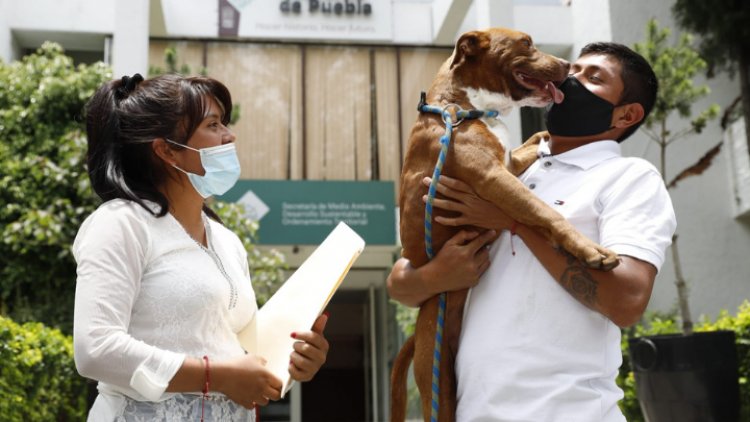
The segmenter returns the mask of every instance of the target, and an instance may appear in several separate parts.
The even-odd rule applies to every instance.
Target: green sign
[[[229,202],[239,202],[245,206],[249,218],[259,221],[259,243],[273,245],[320,244],[339,221],[343,221],[359,234],[369,245],[394,245],[396,241],[396,232],[394,194],[394,183],[381,181],[364,182],[344,181],[240,180],[232,189],[217,199]]]

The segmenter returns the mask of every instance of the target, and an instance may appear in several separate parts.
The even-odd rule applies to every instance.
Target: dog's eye
[[[523,39],[521,42],[523,46],[527,48],[531,48],[531,41],[527,39]]]

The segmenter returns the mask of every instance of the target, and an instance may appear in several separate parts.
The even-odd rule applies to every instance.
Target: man
[[[543,235],[513,221],[487,201],[477,197],[467,184],[443,176],[438,190],[448,199],[436,199],[433,205],[458,212],[458,217],[437,219],[438,224],[471,225],[492,229],[482,234],[462,231],[447,243],[433,261],[415,270],[404,258],[396,263],[388,280],[389,294],[406,305],[414,306],[442,291],[472,287],[466,306],[457,359],[458,395],[457,421],[550,422],[621,422],[625,420],[616,403],[624,395],[614,382],[621,362],[620,329],[636,323],[648,304],[653,284],[676,226],[672,204],[657,169],[642,159],[621,157],[619,144],[637,129],[654,106],[658,80],[645,60],[627,47],[613,43],[593,43],[583,48],[578,60],[572,65],[570,77],[559,87],[565,95],[564,101],[551,107],[546,118],[550,136],[539,145],[539,159],[519,177],[523,183],[589,237],[620,255],[620,265],[610,272],[591,270],[564,251],[549,244]],[[484,246],[497,230],[503,233],[489,249]]]

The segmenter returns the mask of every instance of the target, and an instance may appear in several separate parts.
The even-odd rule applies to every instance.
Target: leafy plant
[[[102,82],[111,78],[111,70],[103,64],[74,66],[58,44],[45,43],[37,52],[11,64],[0,63],[0,146],[0,258],[0,312],[18,321],[39,320],[70,332],[75,284],[75,265],[70,248],[80,223],[95,207],[98,202],[91,191],[84,165],[86,142],[83,134],[82,111],[87,100]]]
[[[750,127],[750,6],[747,1],[723,0],[706,1],[702,0],[676,0],[672,8],[677,22],[681,27],[700,35],[700,41],[698,47],[701,55],[709,64],[709,75],[713,74],[715,70],[720,69],[727,70],[730,75],[739,74],[740,84],[740,95],[746,128]],[[750,130],[746,130],[747,142],[750,148]]]
[[[394,300],[389,301],[395,305],[396,313],[396,319],[397,323],[405,337],[408,337],[414,334],[415,326],[419,308],[408,307]]]
[[[0,316],[0,394],[0,413],[3,421],[13,422],[58,421],[84,420],[86,413],[86,381],[77,375],[74,364],[72,338],[63,334],[59,330],[46,327],[40,323],[28,323],[20,325],[7,318]]]
[[[654,107],[641,130],[660,147],[660,170],[667,189],[671,189],[686,178],[702,174],[711,164],[713,159],[720,152],[721,142],[710,148],[696,163],[680,172],[675,178],[667,182],[666,169],[667,147],[675,142],[685,139],[688,135],[701,133],[708,121],[717,117],[719,113],[718,105],[712,105],[694,117],[692,110],[693,103],[710,93],[708,86],[694,86],[693,79],[695,75],[706,67],[706,62],[693,50],[691,34],[682,34],[674,46],[666,45],[671,31],[666,28],[659,28],[658,23],[652,19],[647,23],[647,34],[644,42],[635,44],[634,49],[647,59],[653,68],[659,83],[659,89]],[[674,233],[671,249],[678,293],[678,301],[682,323],[682,329],[685,334],[690,334],[694,328],[690,313],[687,286],[683,273],[678,250],[678,235]],[[668,121],[674,113],[681,118],[690,120],[688,127],[676,132],[669,128]]]
[[[720,330],[727,330],[734,331],[739,365],[738,369],[739,375],[741,415],[740,420],[745,421],[750,420],[750,302],[746,300],[739,307],[735,316],[723,309],[715,321],[704,319],[697,324],[694,331],[701,332],[708,332]],[[632,331],[623,332],[622,341],[623,363],[619,371],[617,382],[626,395],[619,405],[628,422],[643,422],[644,418],[635,394],[635,381],[629,358],[628,339],[647,336],[679,333],[681,330],[674,314],[660,314],[652,313],[644,319],[644,323],[636,325]]]
[[[170,45],[164,49],[164,67],[156,66],[149,66],[148,75],[151,77],[167,73],[177,73],[185,75],[188,75],[192,74],[190,66],[185,63],[178,65],[179,59],[179,55],[175,45]],[[206,68],[202,67],[198,73],[198,74],[205,76],[209,73]]]

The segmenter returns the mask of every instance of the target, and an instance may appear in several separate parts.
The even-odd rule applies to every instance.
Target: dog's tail
[[[393,363],[393,367],[391,377],[391,422],[404,422],[406,417],[407,399],[407,377],[410,364],[413,359],[415,348],[415,342],[413,334],[406,341],[397,355]]]

